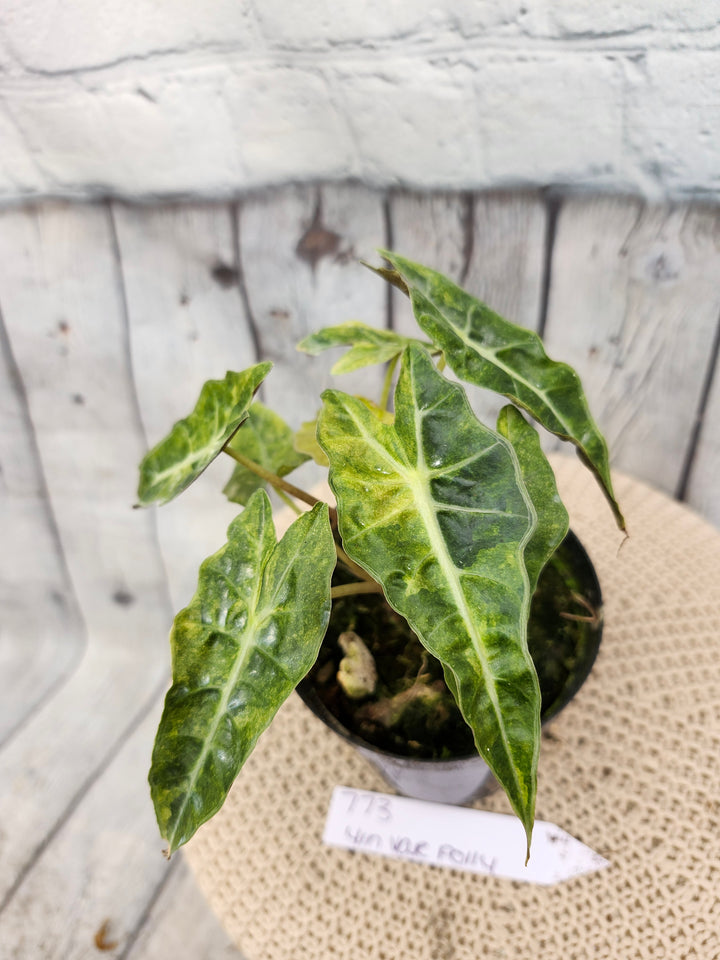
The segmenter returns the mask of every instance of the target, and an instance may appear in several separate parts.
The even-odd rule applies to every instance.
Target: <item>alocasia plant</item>
[[[298,346],[311,355],[335,346],[348,349],[333,369],[337,374],[380,362],[389,364],[380,404],[336,390],[326,390],[317,422],[294,431],[252,397],[272,366],[265,362],[205,385],[195,408],[142,460],[139,504],[166,503],[189,485],[222,450],[237,462],[224,493],[245,508],[230,526],[227,543],[201,566],[197,591],[190,605],[176,617],[172,633],[173,679],[157,735],[149,779],[159,825],[171,854],[220,808],[240,768],[283,701],[313,666],[328,624],[333,598],[380,591],[442,666],[445,682],[473,735],[476,747],[503,787],[530,840],[534,816],[540,732],[540,690],[527,639],[530,604],[541,571],[568,532],[568,518],[538,436],[521,411],[572,444],[599,481],[622,530],[625,524],[612,489],[606,444],[591,417],[576,372],[548,358],[537,334],[509,323],[440,274],[385,251],[389,267],[376,271],[407,293],[426,341],[352,322],[318,331]],[[462,388],[440,372],[446,363],[461,380],[493,389],[509,398],[494,429],[481,423],[471,409]],[[332,508],[283,478],[310,457],[329,467],[329,482],[338,503]],[[277,543],[265,485],[309,505]],[[341,584],[332,585],[336,563],[346,572]],[[399,366],[393,400],[389,396]]]

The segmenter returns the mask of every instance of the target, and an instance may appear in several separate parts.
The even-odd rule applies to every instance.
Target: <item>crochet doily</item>
[[[391,792],[371,766],[319,722],[294,694],[276,717],[238,778],[222,811],[187,845],[186,854],[198,882],[228,932],[249,960],[475,960],[479,957],[550,960],[642,960],[720,957],[720,533],[683,506],[635,481],[617,476],[616,492],[627,517],[631,538],[624,543],[590,473],[571,458],[553,461],[573,527],[596,565],[605,599],[605,627],[600,653],[590,679],[545,733],[541,750],[537,817],[562,827],[612,862],[610,867],[548,888],[325,847],[320,841],[331,792],[336,784]],[[476,803],[486,809],[510,812],[504,796],[498,792]]]

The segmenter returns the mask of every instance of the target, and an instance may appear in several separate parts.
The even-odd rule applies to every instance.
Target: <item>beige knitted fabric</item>
[[[227,930],[250,960],[476,960],[481,957],[544,960],[677,960],[720,957],[720,534],[682,506],[634,481],[617,477],[617,494],[627,516],[631,538],[624,543],[591,476],[574,459],[555,460],[560,485],[574,528],[596,564],[605,599],[605,629],[601,651],[590,679],[542,739],[537,816],[559,825],[611,861],[610,868],[548,888],[323,847],[321,836],[331,791],[335,784],[389,790],[370,766],[328,730],[293,696],[267,731],[239,777],[221,813],[190,842],[186,853],[199,883]],[[504,797],[498,792],[477,805],[508,812]]]

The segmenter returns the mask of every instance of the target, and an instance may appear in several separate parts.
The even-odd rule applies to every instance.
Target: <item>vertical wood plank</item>
[[[164,684],[168,666],[166,637],[171,617],[151,513],[131,510],[137,462],[145,447],[129,370],[127,338],[108,213],[104,207],[51,204],[34,210],[4,213],[0,226],[0,291],[8,334],[23,381],[49,495],[74,589],[87,630],[88,642],[82,662],[64,687],[35,714],[0,754],[0,900],[11,893],[16,880],[27,881],[39,852],[72,813]],[[78,895],[91,864],[81,858],[63,872],[62,884]],[[77,922],[80,899],[54,920],[69,926]],[[51,914],[55,889],[46,886],[43,903]],[[102,823],[88,821],[81,825],[88,835],[101,829]],[[133,771],[144,791],[144,768]],[[131,891],[135,879],[129,871],[123,879]]]
[[[168,870],[143,774],[149,765],[150,748],[160,715],[159,702],[120,750],[110,767],[87,794],[38,860],[26,880],[0,916],[0,940],[2,956],[64,960],[99,955],[118,958],[145,914],[146,906]],[[114,948],[97,951],[95,936],[106,922],[105,945],[115,944]]]
[[[539,318],[545,256],[546,207],[538,194],[527,193],[480,194],[475,201],[472,248],[464,284],[468,290],[485,302],[495,311],[507,319],[530,329],[537,330]]]
[[[392,192],[388,200],[393,250],[401,255],[435,269],[460,283],[466,274],[473,237],[473,201],[471,196],[458,193],[422,194],[403,192]],[[392,289],[393,327],[399,333],[409,336],[420,336],[408,298],[397,289]]]
[[[250,307],[264,356],[276,364],[266,383],[268,402],[296,429],[302,421],[314,418],[320,406],[319,393],[332,383],[343,390],[373,396],[380,388],[381,372],[372,368],[336,379],[330,377],[329,370],[339,354],[311,358],[296,351],[296,343],[314,330],[356,318],[374,326],[385,326],[386,302],[385,286],[357,261],[361,258],[372,258],[374,249],[384,242],[384,224],[381,195],[361,186],[288,187],[244,202],[240,212],[240,240],[243,271]]]
[[[148,920],[136,942],[123,960],[228,960],[243,960],[240,951],[236,948],[201,894],[187,865],[181,861],[150,913]]]
[[[255,347],[240,294],[233,233],[233,213],[227,205],[198,205],[135,207],[116,203],[113,208],[126,292],[132,363],[141,416],[151,446],[167,434],[174,422],[190,413],[205,380],[222,378],[227,369],[242,370],[256,362]],[[226,528],[240,508],[226,500],[221,491],[233,468],[229,458],[218,457],[203,476],[177,499],[156,511],[158,533],[175,610],[187,604],[196,588],[198,565],[225,542]]]
[[[692,464],[687,491],[687,502],[720,528],[720,458],[720,357],[715,362],[714,374],[701,428],[696,454]]]
[[[62,558],[26,408],[23,388],[12,358],[3,325],[0,329],[0,524],[3,546],[0,556],[0,746],[70,672],[81,655],[84,642],[83,627],[78,617],[72,590]]]
[[[592,410],[608,440],[614,465],[673,494],[682,472],[720,309],[720,220],[714,211],[690,206],[648,207],[627,199],[567,200],[559,217],[553,262],[546,337],[549,353],[574,365],[582,378]]]
[[[392,243],[398,252],[445,274],[508,319],[533,329],[537,328],[543,283],[546,213],[541,199],[535,194],[485,194],[472,198],[458,194],[432,195],[398,194],[391,199]],[[493,426],[504,401],[483,390],[464,384],[473,409],[483,422]],[[395,328],[409,335],[418,336],[418,328],[407,300],[399,291],[393,291]]]

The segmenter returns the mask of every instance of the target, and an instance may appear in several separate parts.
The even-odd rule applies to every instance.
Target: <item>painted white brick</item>
[[[257,13],[269,45],[278,44],[292,48],[355,44],[366,47],[378,42],[391,43],[399,47],[453,35],[461,41],[479,33],[513,27],[522,17],[527,4],[522,0],[445,0],[406,0],[402,2],[388,2],[384,0],[365,0],[361,3],[332,0],[306,0],[302,5],[302,15],[293,14],[289,0],[258,0]]]
[[[0,5],[0,56],[5,62],[0,98],[0,198],[41,193],[220,196],[286,180],[363,177],[374,183],[463,188],[553,183],[640,189],[655,194],[699,191],[720,197],[719,96],[720,0],[610,0],[599,7],[573,0],[399,0],[395,3],[279,0],[175,0],[171,12],[162,0],[5,0]]]
[[[242,72],[214,67],[180,75],[147,77],[140,83],[127,82],[88,89],[66,82],[61,93],[34,92],[15,105],[18,123],[31,153],[40,158],[50,191],[81,191],[85,185],[97,193],[104,190],[132,195],[170,193],[208,195],[233,193],[241,186],[254,186],[300,178],[348,176],[353,149],[347,126],[330,103],[328,86],[316,72],[299,70],[287,71],[251,65]]]
[[[629,147],[648,176],[675,190],[692,191],[700,187],[720,196],[720,51],[697,52],[690,58],[684,52],[650,52],[647,57],[628,65],[629,89],[627,116]]]
[[[234,130],[233,140],[242,154],[248,184],[261,185],[299,179],[336,178],[349,176],[353,164],[355,152],[348,123],[333,103],[329,86],[320,72],[310,69],[252,65],[248,70],[230,72],[224,83],[223,99]],[[217,143],[218,150],[227,149],[228,144]]]
[[[137,92],[135,85],[119,84],[91,90],[65,83],[61,91],[33,93],[13,106],[30,152],[41,162],[49,192],[109,192],[133,195],[182,192],[206,194],[229,189],[245,179],[236,131],[220,94],[217,70],[172,78],[156,84],[145,82],[143,86],[155,102]]]
[[[360,164],[359,174],[371,182],[390,183],[398,181],[433,186],[483,183],[486,179],[477,127],[474,121],[472,78],[475,70],[467,64],[430,63],[414,59],[386,62],[376,72],[357,67],[336,68],[333,81],[339,92],[338,98],[354,132]]]
[[[28,149],[27,143],[11,117],[0,108],[0,174],[0,198],[4,194],[14,198],[46,190],[47,183],[44,174],[38,167]]]
[[[51,0],[4,0],[0,6],[0,24],[8,46],[19,62],[29,70],[47,72],[69,71],[104,65],[127,59],[146,57],[169,51],[179,51],[233,45],[242,49],[256,48],[258,41],[252,4],[246,0],[158,0],[73,0],[66,2]]]
[[[541,184],[582,180],[593,183],[605,183],[627,178],[629,157],[623,156],[623,74],[617,63],[601,55],[573,53],[563,56],[478,62],[475,82],[475,128],[482,131],[483,150],[489,183],[510,183],[522,181]]]
[[[720,0],[643,0],[608,0],[604,3],[588,4],[578,0],[546,0],[545,11],[549,32],[556,34],[579,34],[592,39],[626,31],[653,30],[668,30],[683,31],[708,29],[717,26],[720,19]]]

